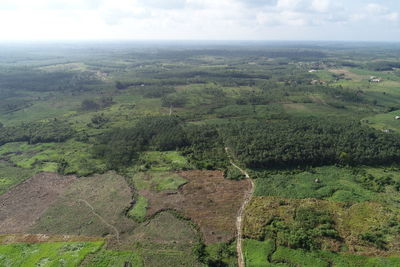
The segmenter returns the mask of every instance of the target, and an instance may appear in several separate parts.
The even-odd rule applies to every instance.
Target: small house
[[[382,81],[382,78],[378,78],[373,76],[371,76],[371,79],[369,81],[371,82],[378,83]]]

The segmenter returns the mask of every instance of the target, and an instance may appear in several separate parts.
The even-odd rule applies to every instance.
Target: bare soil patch
[[[178,173],[189,182],[184,185],[178,190],[174,190],[158,192],[147,190],[141,190],[139,193],[148,199],[149,203],[146,215],[150,216],[161,210],[168,209],[174,209],[182,212],[184,216],[191,218],[194,223],[198,225],[206,243],[225,242],[235,238],[236,228],[235,224],[237,215],[245,196],[251,185],[249,180],[234,181],[225,179],[222,171],[191,170]]]
[[[123,177],[113,172],[81,178],[64,192],[43,215],[28,232],[39,234],[60,235],[74,235],[97,236],[103,237],[107,236],[119,242],[120,235],[131,231],[136,225],[134,221],[126,217],[125,213],[129,208],[132,197],[132,191]]]
[[[6,193],[0,196],[0,233],[22,233],[28,230],[57,198],[61,194],[73,183],[77,180],[75,176],[63,176],[53,173],[39,173],[15,187]]]

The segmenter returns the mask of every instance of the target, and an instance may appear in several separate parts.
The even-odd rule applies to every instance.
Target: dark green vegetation
[[[195,45],[164,47],[153,43],[151,49],[139,44],[86,44],[55,47],[34,45],[29,47],[1,45],[0,70],[0,195],[35,174],[44,171],[78,175],[80,180],[69,187],[34,225],[32,231],[39,233],[96,235],[110,238],[109,244],[82,261],[83,266],[123,265],[126,261],[135,266],[236,266],[235,242],[204,245],[197,229],[178,214],[161,212],[146,218],[154,192],[161,196],[183,188],[189,181],[178,172],[198,169],[223,170],[226,178],[236,180],[245,178],[238,170],[230,166],[230,159],[249,171],[251,177],[256,179],[255,198],[246,212],[245,227],[245,253],[247,266],[398,266],[399,247],[400,165],[400,120],[395,119],[400,113],[400,52],[396,45],[341,44],[339,48],[329,43],[277,44],[269,43],[235,44],[227,46]],[[121,245],[116,239],[117,231],[120,235]],[[75,257],[79,263],[85,255]],[[226,146],[231,155],[227,157]]]

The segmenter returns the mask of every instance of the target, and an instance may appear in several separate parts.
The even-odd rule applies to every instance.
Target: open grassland
[[[377,203],[366,202],[350,204],[350,203],[327,201],[312,199],[288,199],[276,197],[254,197],[246,211],[244,225],[244,236],[256,239],[276,239],[278,244],[302,247],[305,243],[293,243],[295,236],[301,232],[306,235],[310,246],[338,252],[344,251],[362,255],[382,255],[386,256],[399,255],[399,240],[400,234],[398,221],[400,214],[398,210],[389,208]],[[301,216],[310,216],[305,218],[309,218],[307,223],[300,221]]]
[[[25,181],[4,194],[0,195],[0,233],[23,233],[27,231],[57,199],[71,185],[76,182],[76,178],[73,176],[63,176],[52,173],[40,173]]]
[[[109,236],[115,239],[119,240],[119,235],[129,231],[136,225],[134,221],[127,218],[125,214],[130,205],[132,198],[131,190],[123,177],[111,172],[105,174],[82,178],[80,179],[65,191],[40,218],[37,222],[29,231],[33,233],[62,234],[71,234],[95,236]]]
[[[74,267],[79,265],[85,257],[87,255],[95,252],[101,248],[104,243],[103,241],[99,241],[95,242],[61,242],[39,243],[35,244],[23,243],[0,245],[0,265],[5,267],[24,266],[28,267],[45,266],[65,266]]]

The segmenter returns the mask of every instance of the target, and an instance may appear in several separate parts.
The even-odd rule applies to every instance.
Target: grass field
[[[104,244],[103,240],[98,242],[66,242],[44,243],[31,244],[21,243],[4,245],[0,245],[0,266],[8,267],[21,266],[31,267],[44,266],[64,266],[73,267],[78,266],[87,255],[95,252],[101,248]]]
[[[396,116],[400,116],[400,112],[398,111],[393,111],[393,112],[375,115],[370,117],[363,118],[363,120],[362,120],[364,124],[379,130],[390,130],[397,133],[400,133],[400,120],[396,120],[395,118]]]

